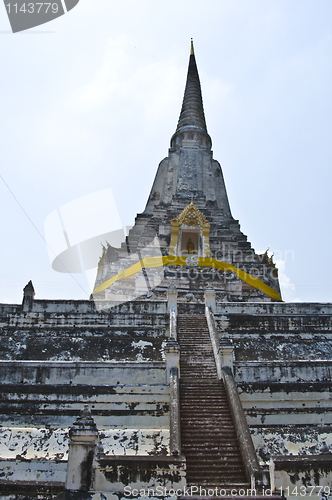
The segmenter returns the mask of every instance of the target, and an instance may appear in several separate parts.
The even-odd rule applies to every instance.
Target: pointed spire
[[[194,55],[194,51],[193,38],[191,38],[191,50],[190,55]]]
[[[196,62],[194,52],[193,41],[191,38],[191,51],[187,76],[186,86],[180,116],[178,123],[177,130],[178,131],[185,126],[195,126],[207,132],[204,112],[202,98],[200,82]]]
[[[211,140],[207,133],[200,82],[195,58],[193,40],[191,38],[191,46],[189,63],[186,84],[180,116],[178,122],[176,131],[171,140],[171,147],[175,148],[181,144],[184,138],[185,141],[189,132],[195,133],[195,140],[200,142],[202,147],[211,147]],[[197,134],[205,136],[205,140],[201,141]]]

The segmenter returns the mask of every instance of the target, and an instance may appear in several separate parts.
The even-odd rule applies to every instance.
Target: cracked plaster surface
[[[66,461],[68,458],[68,447],[69,441],[68,432],[69,428],[58,429],[44,428],[12,427],[12,428],[0,428],[0,456],[4,459],[13,459],[32,460],[41,459]],[[152,429],[141,430],[137,429],[126,429],[116,430],[108,429],[106,430],[101,430],[99,434],[106,455],[166,455],[169,451],[169,431],[165,429],[158,430]]]

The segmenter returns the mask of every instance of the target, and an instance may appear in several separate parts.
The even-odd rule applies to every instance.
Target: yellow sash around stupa
[[[197,257],[193,255],[187,256],[172,256],[153,257],[146,257],[113,277],[105,282],[99,285],[94,289],[93,294],[101,292],[112,285],[115,282],[129,277],[140,272],[143,268],[148,269],[161,267],[166,265],[170,265],[192,267],[208,267],[223,271],[235,273],[238,278],[257,289],[261,290],[263,293],[276,300],[282,300],[280,294],[275,290],[261,281],[257,277],[253,276],[230,264],[210,257]]]

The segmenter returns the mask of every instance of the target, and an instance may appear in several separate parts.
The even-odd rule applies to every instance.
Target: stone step
[[[201,433],[201,437],[199,436],[199,432],[197,428],[196,433],[189,434],[181,430],[182,437],[185,437],[189,444],[193,445],[198,444],[200,445],[203,442],[214,444],[215,443],[223,447],[225,442],[225,437],[227,437],[227,444],[230,446],[237,446],[237,440],[235,432],[231,433],[227,430],[226,436],[222,435],[221,433],[216,431],[213,434],[211,431],[203,433]]]
[[[207,343],[210,341],[210,336],[206,335],[202,332],[198,330],[191,331],[185,332],[180,329],[178,329],[178,333],[180,333],[181,337],[180,342],[185,345],[186,344],[192,344],[194,340],[195,340],[207,346],[207,347],[212,345]]]
[[[230,414],[229,408],[227,408],[226,404],[226,400],[224,405],[221,401],[209,402],[199,402],[195,401],[195,405],[193,408],[190,404],[189,398],[184,402],[182,407],[184,411],[188,411],[192,410],[201,411],[207,410],[228,411],[228,414]]]
[[[204,440],[207,444],[207,446],[213,446],[214,443],[219,444],[217,445],[221,447],[226,438],[228,443],[233,446],[237,446],[237,441],[236,434],[230,429],[225,429],[225,432],[222,434],[215,429],[209,429],[208,432],[202,433],[200,441],[198,436],[193,436],[186,433],[182,431],[182,437],[187,439],[185,440],[188,442],[183,444],[189,444],[193,446],[197,443],[197,444],[201,444]]]
[[[223,443],[213,441],[209,446],[205,446],[205,444],[202,440],[200,443],[192,443],[191,445],[189,442],[187,446],[191,446],[190,447],[190,449],[200,454],[205,451],[205,448],[207,448],[210,454],[214,453],[219,454],[220,457],[223,458],[227,456],[233,457],[236,452],[237,454],[238,449],[234,445],[226,447],[221,444]],[[183,446],[184,449],[186,446]]]
[[[218,379],[212,379],[214,380],[208,379],[206,379],[204,387],[205,387],[210,389],[220,387],[218,388],[222,388],[224,387],[222,381]],[[196,382],[192,381],[193,382],[187,381],[186,382],[185,387],[189,388],[193,388],[193,389],[201,387]]]
[[[181,329],[178,329],[178,334],[182,337],[186,337],[178,339],[179,343],[183,345],[189,344],[193,344],[194,341],[197,341],[198,344],[205,345],[206,347],[210,347],[212,345],[207,343],[210,342],[210,336],[205,336],[201,331],[197,330],[185,332],[181,331]]]
[[[197,407],[213,407],[214,405],[218,405],[224,407],[225,407],[228,401],[226,395],[220,394],[215,394],[214,397],[203,399],[201,397],[195,400],[195,405],[197,405]],[[184,404],[187,405],[195,398],[196,394],[196,392],[189,394],[186,392],[180,392],[180,393],[185,399]]]
[[[204,473],[198,473],[196,470],[193,475],[187,475],[187,483],[200,484],[209,482],[214,482],[215,486],[222,484],[228,485],[229,483],[242,482],[246,481],[246,478],[242,475],[236,475],[236,473],[232,474],[222,473],[217,473],[212,470],[207,480],[207,474],[203,472]]]
[[[208,365],[205,363],[198,361],[194,360],[196,361],[191,361],[186,363],[182,363],[182,373],[185,371],[197,372],[201,372],[204,373],[206,379],[208,374],[207,372],[217,375],[215,364],[211,365]]]
[[[204,452],[207,456],[207,458],[212,454],[218,454],[222,457],[226,456],[230,456],[234,457],[236,452],[238,458],[239,455],[238,442],[236,438],[232,436],[230,444],[233,448],[224,448],[223,443],[214,439],[213,440],[209,440],[197,442],[193,440],[188,439],[187,443],[182,445],[182,449],[187,451],[187,453],[194,453],[201,458],[201,457]],[[217,451],[213,446],[218,446]],[[206,445],[204,449],[204,444]],[[205,452],[208,450],[208,453]]]
[[[222,433],[218,432],[217,429],[213,429],[209,428],[207,432],[202,432],[200,440],[198,435],[189,435],[181,430],[182,437],[187,441],[182,445],[184,446],[187,444],[191,446],[195,446],[196,442],[200,445],[204,442],[206,442],[207,448],[217,444],[220,446],[227,440],[228,443],[233,446],[238,446],[237,438],[236,435],[231,428],[225,428]]]
[[[224,430],[228,432],[234,428],[234,425],[232,421],[219,421],[220,425],[215,425],[214,423],[210,423],[209,417],[204,417],[198,416],[196,417],[181,417],[183,422],[183,426],[194,426],[193,430],[196,429],[202,428],[203,424],[205,427],[207,432],[213,432],[217,435]],[[199,421],[196,426],[194,425],[199,418]]]
[[[194,477],[196,481],[202,479],[205,481],[215,480],[218,479],[218,481],[225,481],[227,477],[227,481],[233,481],[241,478],[244,482],[246,478],[243,472],[243,468],[232,465],[233,466],[224,467],[219,465],[213,468],[211,467],[205,469],[203,468],[196,467],[188,461],[187,466],[187,471],[190,470],[191,472],[188,476],[188,480],[190,480],[190,475]]]
[[[205,423],[207,419],[210,423],[210,427],[215,427],[217,430],[221,424],[229,425],[229,424],[233,425],[232,419],[229,413],[221,413],[212,410],[204,412],[200,411],[190,410],[192,411],[185,411],[181,410],[181,416],[186,422],[201,419],[205,421]],[[199,425],[199,420],[198,423]]]
[[[235,438],[231,448],[227,448],[223,447],[222,443],[212,441],[205,443],[202,441],[199,443],[193,442],[192,444],[189,440],[185,445],[182,446],[183,451],[185,449],[191,453],[195,453],[200,460],[202,456],[207,450],[209,455],[213,453],[218,455],[222,458],[223,457],[239,457],[238,451],[237,442]],[[215,448],[216,445],[218,449]]]
[[[219,405],[224,406],[223,401],[227,402],[227,398],[226,395],[217,393],[212,396],[208,398],[209,397],[202,398],[204,397],[201,397],[195,401],[195,404],[203,407],[207,405]],[[188,396],[188,403],[196,394],[196,392],[191,392],[190,395],[187,391],[184,391],[180,392],[185,399],[187,395]],[[187,402],[184,402],[184,404],[187,404]]]
[[[192,394],[199,393],[203,399],[209,399],[219,397],[222,393],[225,398],[226,396],[226,392],[224,387],[219,380],[215,380],[211,381],[211,384],[206,383],[206,384],[201,383],[197,381],[190,381],[188,380],[184,381],[181,377],[180,382],[180,391],[184,394]]]
[[[195,381],[196,379],[200,379],[201,381],[205,380],[209,379],[208,378],[217,380],[217,374],[216,370],[208,369],[203,369],[199,366],[198,369],[185,367],[181,369],[180,368],[181,376],[181,380],[185,381],[190,380]]]
[[[188,391],[195,390],[202,391],[204,388],[206,397],[214,395],[213,391],[216,391],[215,394],[219,393],[218,391],[223,391],[225,390],[223,386],[221,381],[216,378],[214,379],[208,379],[203,383],[198,381],[190,380],[183,381],[181,376],[180,381],[180,386]]]
[[[212,436],[209,430],[203,434],[203,431],[198,426],[191,431],[186,428],[184,425],[181,429],[181,435],[192,442],[196,443],[200,445],[208,438],[214,443],[218,443],[222,448],[226,448],[233,447],[235,441],[237,447],[237,440],[235,431],[230,434],[227,430],[227,436],[229,436],[226,441],[222,431],[221,433],[217,428]]]
[[[210,388],[209,386],[205,387],[205,390],[203,390],[203,386],[200,385],[195,387],[186,387],[185,382],[180,379],[180,394],[183,396],[188,396],[192,397],[198,394],[201,398],[197,402],[211,401],[215,400],[216,402],[221,396],[225,400],[227,400],[226,392],[219,382],[218,386]]]
[[[215,460],[204,460],[204,463],[200,460],[195,459],[188,454],[186,457],[186,463],[190,465],[192,471],[195,470],[199,470],[203,471],[216,470],[218,471],[222,469],[228,469],[231,471],[237,470],[238,467],[243,471],[241,459],[238,459],[225,457],[225,463],[219,458],[215,456]]]
[[[210,405],[209,403],[203,405],[197,406],[190,406],[190,404],[189,400],[186,400],[186,403],[182,406],[182,410],[186,412],[186,413],[190,413],[190,411],[197,413],[205,413],[209,411],[214,412],[227,412],[228,415],[231,415],[229,408],[226,406],[226,402],[225,400],[225,404],[219,403],[218,405],[214,403]],[[192,403],[195,404],[195,401]]]
[[[180,395],[185,398],[187,397],[191,399],[197,395],[200,397],[196,401],[198,404],[201,403],[203,404],[211,402],[211,403],[219,401],[220,399],[223,401],[228,401],[226,394],[221,387],[216,389],[212,391],[207,387],[204,394],[203,389],[189,389],[183,388],[182,382],[181,380],[180,387]]]
[[[200,398],[195,401],[195,408],[213,408],[213,407],[222,409],[225,408],[224,400],[226,404],[227,398],[225,397],[223,402],[223,399],[219,396],[218,398],[217,395],[214,399],[210,398],[210,399],[203,400]],[[189,407],[190,403],[192,399],[192,394],[189,398],[188,396],[188,402],[187,400],[182,402],[184,408]],[[186,394],[183,394],[184,398],[186,398]]]
[[[223,402],[218,401],[212,402],[203,402],[197,403],[197,399],[194,403],[195,407],[190,405],[190,400],[186,398],[186,401],[182,403],[182,407],[184,411],[189,411],[192,409],[196,409],[194,410],[201,411],[207,409],[225,411],[227,410],[229,415],[231,414],[229,410],[230,409],[226,407],[227,401],[226,400],[224,405]]]
[[[224,440],[218,440],[217,437],[208,439],[209,436],[202,436],[201,440],[199,441],[195,439],[191,439],[190,437],[186,437],[187,443],[182,445],[183,448],[188,447],[193,450],[204,451],[204,444],[207,451],[210,452],[210,449],[214,449],[214,446],[218,446],[218,451],[222,456],[226,453],[233,453],[238,452],[238,442],[235,436],[231,436],[228,443],[228,449],[224,444]],[[185,437],[184,435],[181,437]]]
[[[189,362],[184,363],[183,361],[182,366],[182,370],[185,370],[205,372],[207,371],[215,373],[217,375],[216,367],[215,364],[208,365],[208,364],[200,360],[189,360]]]
[[[227,438],[227,443],[234,445],[233,441],[236,440],[236,436],[235,432],[231,429],[223,428],[221,431],[217,428],[210,427],[204,431],[200,430],[200,426],[196,426],[193,430],[193,432],[186,432],[184,424],[181,428],[181,432],[182,436],[186,438],[191,444],[196,442],[200,443],[204,440],[208,440],[210,442],[226,443],[225,438]]]
[[[198,467],[207,468],[221,465],[224,466],[229,466],[229,464],[235,465],[242,464],[240,457],[237,457],[233,455],[221,455],[219,451],[213,450],[209,451],[209,456],[205,458],[204,463],[202,460],[202,454],[200,451],[199,455],[195,454],[191,455],[187,453],[186,457],[187,463],[190,463]]]
[[[208,361],[204,358],[199,356],[188,356],[187,360],[182,362],[182,367],[190,367],[192,366],[198,368],[196,367],[206,368],[210,368],[211,369],[216,368],[215,362],[212,360],[213,361]]]
[[[225,409],[229,410],[228,406],[228,402],[226,397],[223,398],[221,394],[218,398],[217,395],[214,400],[210,399],[211,400],[201,400],[201,398],[196,399],[195,394],[190,395],[184,394],[185,401],[183,403],[183,408],[190,408],[190,404],[193,400],[195,406],[193,407],[200,410],[204,410],[205,408],[210,409],[216,408],[217,409]]]
[[[203,412],[204,411],[196,411],[192,410],[186,412],[182,410],[182,418],[187,422],[192,420],[203,419],[205,422],[207,418],[210,423],[212,417],[216,422],[211,422],[212,426],[218,429],[220,424],[225,425],[233,425],[233,422],[229,413],[221,413],[217,411],[212,410]]]
[[[188,348],[188,350],[184,349],[180,346],[181,351],[180,356],[180,358],[185,356],[187,357],[185,361],[183,361],[183,363],[190,362],[196,360],[203,363],[208,365],[215,366],[215,360],[213,359],[206,359],[206,355],[204,357],[202,353],[193,353],[192,350],[196,347],[192,347]]]
[[[192,401],[198,404],[198,405],[207,406],[210,404],[214,404],[218,403],[224,405],[228,404],[228,400],[226,394],[218,390],[211,394],[209,398],[203,396],[200,392],[196,391],[190,391],[180,390],[180,396],[185,399],[185,402],[188,403]]]
[[[212,416],[219,417],[218,422],[222,421],[223,422],[227,421],[233,424],[231,416],[228,410],[226,409],[214,408],[210,408],[206,407],[208,408],[192,408],[187,410],[183,408],[181,411],[182,416],[187,418],[192,416],[193,417],[195,416],[196,418],[201,416],[204,417],[210,417]]]
[[[244,489],[247,493],[247,490],[250,490],[250,484],[246,482],[242,482],[238,481],[239,482],[235,482],[224,485],[221,484],[220,486],[225,488],[225,495],[226,499],[227,497],[228,492],[231,496],[231,490],[234,489],[238,489],[236,490]],[[202,482],[201,485],[205,488],[216,488],[216,484],[206,482]],[[257,491],[257,496],[255,496],[255,500],[257,498],[260,500],[262,500],[262,498]],[[180,496],[182,497],[177,497],[182,499],[187,498],[191,498],[193,497]],[[192,486],[190,483],[188,486]],[[218,486],[218,491],[219,489],[219,484]],[[194,483],[193,486],[195,486]]]
[[[237,483],[231,484],[209,484],[201,483],[197,485],[193,484],[187,485],[186,492],[192,487],[194,493],[188,496],[184,495],[178,497],[178,500],[203,500],[213,497],[212,489],[215,493],[217,487],[217,494],[213,496],[214,500],[253,500],[253,498],[256,500],[286,500],[285,497],[282,497],[277,494],[273,494],[272,496],[260,494],[258,492],[254,496],[249,484],[242,485]],[[198,494],[196,494],[196,486],[198,486]],[[201,486],[201,490],[199,490],[199,486]],[[238,494],[234,494],[237,490]],[[243,494],[244,491],[248,494]],[[210,493],[207,491],[210,490]]]
[[[181,372],[180,384],[180,388],[185,390],[188,392],[196,391],[200,391],[202,397],[208,397],[219,396],[222,391],[226,396],[226,393],[222,382],[217,378],[217,374],[212,378],[205,377],[204,381],[189,380],[185,380]],[[181,370],[181,363],[180,368]]]
[[[207,434],[202,434],[200,441],[198,436],[193,437],[186,435],[183,431],[181,436],[186,438],[187,443],[183,444],[183,446],[188,445],[195,447],[196,446],[201,446],[201,444],[205,442],[207,446],[205,447],[212,447],[217,444],[222,449],[224,449],[225,436],[221,436],[216,433],[211,436],[211,433]],[[233,434],[227,439],[228,445],[234,448],[238,446],[237,437]]]
[[[190,481],[190,477],[194,477],[194,481],[198,482],[199,480],[208,481],[224,482],[229,481],[233,482],[239,480],[245,481],[246,479],[245,475],[240,470],[233,467],[228,470],[220,468],[216,469],[211,469],[201,470],[192,468],[190,475],[188,475],[188,481]],[[191,468],[191,464],[187,465]]]
[[[218,400],[221,396],[223,400],[227,400],[226,392],[219,382],[217,386],[213,387],[207,385],[204,389],[204,384],[201,385],[201,381],[196,381],[196,387],[191,386],[187,387],[187,381],[180,378],[180,394],[183,396],[194,397],[199,394],[200,398],[197,400],[203,402],[205,401]]]
[[[233,452],[226,450],[221,449],[209,451],[209,459],[213,459],[215,462],[222,463],[226,460],[234,461],[242,466],[242,463],[238,456],[238,450],[234,450]],[[195,460],[199,463],[201,463],[204,454],[204,464],[206,461],[205,451],[203,447],[199,448],[195,447],[190,448],[190,454],[186,447],[182,447],[184,453],[186,449],[185,457],[186,455],[187,460],[191,461]]]
[[[226,395],[222,393],[218,394],[219,393],[212,395],[209,397],[204,397],[199,394],[200,397],[196,399],[195,404],[200,405],[219,404],[223,405],[223,402],[227,402],[228,401]],[[184,398],[185,398],[185,402],[186,404],[193,400],[196,396],[198,394],[195,392],[180,391],[180,395]]]
[[[206,472],[198,473],[197,470],[194,474],[187,473],[187,483],[195,484],[214,483],[216,486],[221,484],[228,485],[231,483],[241,483],[245,482],[246,478],[242,475],[231,474],[223,473],[218,474],[214,472],[208,479]]]
[[[198,355],[208,353],[213,353],[213,350],[210,338],[206,339],[202,339],[201,335],[196,337],[198,338],[194,338],[193,335],[190,340],[183,341],[179,341],[180,346],[184,348],[182,349],[188,350],[193,347],[197,350],[193,351],[192,352],[193,356],[194,354]],[[198,350],[202,348],[202,352]],[[180,335],[182,334],[179,331]]]
[[[213,415],[217,417],[220,416],[223,421],[225,418],[229,418],[231,421],[231,416],[230,412],[228,408],[222,407],[221,408],[212,406],[210,408],[208,405],[204,407],[194,407],[190,408],[188,404],[186,407],[182,407],[182,415],[190,416],[191,415],[213,416]]]
[[[202,366],[201,364],[197,364],[196,366],[194,364],[190,365],[183,366],[183,364],[181,370],[181,378],[187,378],[186,375],[194,376],[196,374],[202,377],[206,380],[209,376],[210,377],[214,379],[217,379],[217,372],[215,367],[210,367]]]
[[[206,394],[208,390],[209,389],[206,389],[206,393],[204,395],[198,390],[192,391],[188,391],[182,388],[180,392],[181,397],[186,399],[186,402],[190,400],[192,401],[195,397],[196,399],[196,403],[199,404],[209,404],[209,403],[213,404],[219,401],[224,401],[228,401],[226,394],[223,393],[223,391],[219,391],[219,389],[212,394],[212,390],[209,395]],[[197,399],[196,396],[200,396]]]

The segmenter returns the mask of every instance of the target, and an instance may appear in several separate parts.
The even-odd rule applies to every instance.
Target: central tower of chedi
[[[281,301],[277,270],[267,254],[257,255],[240,229],[239,222],[232,217],[220,163],[213,159],[212,142],[207,130],[200,83],[192,42],[187,78],[182,107],[176,130],[170,141],[169,155],[160,163],[144,213],[138,215],[134,224],[120,250],[107,245],[100,260],[93,298],[120,301],[131,300],[140,296],[158,297],[172,281],[178,289],[180,301],[189,293],[194,295],[193,300],[201,302],[208,282],[215,290],[217,300],[232,301]]]

